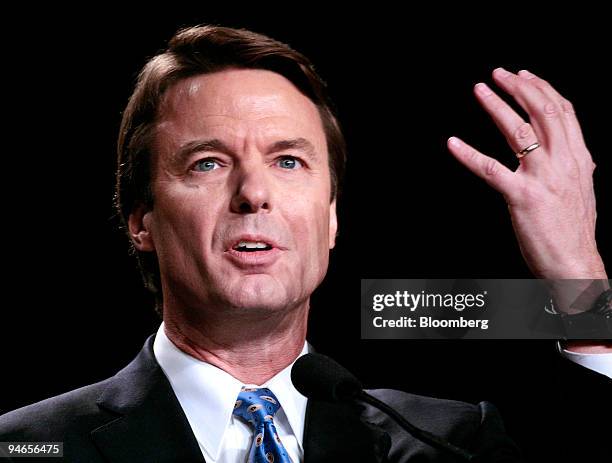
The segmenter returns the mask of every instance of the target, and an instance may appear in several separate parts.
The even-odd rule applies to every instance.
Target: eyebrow
[[[218,139],[207,139],[205,140],[197,140],[191,141],[183,145],[172,155],[171,162],[175,164],[184,160],[194,153],[199,152],[208,152],[215,151],[228,154],[232,154],[232,150],[225,143]],[[312,143],[308,139],[301,137],[297,138],[277,141],[271,144],[268,148],[266,154],[274,153],[286,150],[295,150],[300,151],[313,161],[317,158],[316,151]]]
[[[274,153],[279,151],[290,150],[295,150],[303,152],[307,156],[312,159],[316,159],[316,152],[314,147],[312,143],[304,138],[300,137],[295,139],[285,140],[281,140],[276,142],[272,145],[268,151],[268,153]]]

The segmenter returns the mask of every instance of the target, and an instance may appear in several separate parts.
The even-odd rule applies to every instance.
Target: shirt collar
[[[155,337],[153,349],[157,361],[167,377],[191,425],[194,433],[210,455],[219,456],[223,437],[232,417],[235,400],[244,384],[224,371],[208,363],[195,358],[180,350],[167,336],[162,322]],[[293,362],[263,385],[256,387],[269,387],[278,399],[301,449],[303,439],[304,421],[307,399],[296,390],[291,381],[291,368],[296,359],[309,352],[309,345],[305,342],[303,349]]]
[[[291,380],[291,369],[296,360],[309,352],[309,345],[305,342],[302,350],[296,359],[288,366],[268,381],[261,387],[267,387],[274,393],[282,407],[281,410],[285,413],[288,422],[297,440],[301,450],[303,451],[302,441],[303,442],[304,421],[307,402],[307,398],[297,391]]]

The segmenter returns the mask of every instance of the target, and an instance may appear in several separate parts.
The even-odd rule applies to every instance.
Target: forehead
[[[284,136],[303,137],[309,139],[317,146],[324,142],[324,135],[319,113],[315,104],[298,90],[290,81],[281,75],[268,70],[250,69],[230,69],[211,74],[195,76],[179,81],[167,91],[161,108],[158,129],[174,138],[185,138],[204,135],[225,136],[238,140],[249,136],[257,139],[272,138]]]

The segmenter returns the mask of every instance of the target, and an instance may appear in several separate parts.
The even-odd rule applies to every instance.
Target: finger
[[[580,175],[580,182],[584,197],[587,198],[592,195],[593,185],[593,178],[592,173],[595,168],[595,164],[590,153],[585,144],[581,128],[574,111],[572,103],[566,99],[547,81],[526,70],[523,70],[518,73],[521,78],[529,80],[541,91],[557,102],[558,107],[560,107],[565,129],[567,139],[573,161],[577,163],[580,169],[584,175]],[[595,217],[597,212],[593,210],[594,204],[589,213],[590,216]]]
[[[580,124],[578,120],[572,103],[561,95],[549,82],[526,70],[522,70],[517,74],[521,77],[530,81],[542,92],[555,102],[560,110],[566,134],[567,139],[574,155],[578,157],[582,156],[586,156],[588,161],[592,161],[590,154],[586,148],[582,131]]]
[[[511,95],[528,114],[532,125],[540,143],[544,144],[552,152],[561,152],[567,145],[564,126],[561,117],[560,111],[554,101],[551,100],[526,79],[519,78],[518,76],[509,72],[502,68],[498,68],[493,73],[494,81],[505,91]]]
[[[448,149],[455,157],[460,162],[475,174],[484,180],[496,190],[506,196],[510,196],[514,189],[515,179],[514,173],[496,160],[481,153],[456,137],[450,137],[447,143]]]
[[[514,153],[519,152],[538,141],[537,137],[531,125],[527,123],[515,112],[513,108],[509,105],[495,93],[485,83],[478,83],[474,88],[474,92],[480,104],[491,117],[497,126],[504,135]],[[525,157],[530,161],[538,157]]]
[[[518,76],[529,81],[534,85],[550,99],[556,103],[562,114],[568,136],[575,140],[583,141],[582,131],[579,123],[576,117],[573,105],[558,92],[550,83],[545,80],[526,70],[520,70]]]

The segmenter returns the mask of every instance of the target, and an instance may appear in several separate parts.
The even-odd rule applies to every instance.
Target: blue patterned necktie
[[[273,420],[274,415],[280,407],[279,402],[269,388],[247,388],[243,387],[235,404],[233,413],[247,421],[252,427],[254,431],[254,437],[249,454],[248,463],[291,463],[291,460],[278,435]]]

